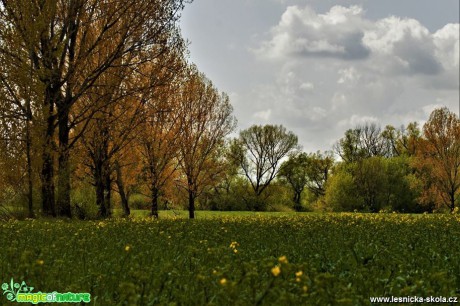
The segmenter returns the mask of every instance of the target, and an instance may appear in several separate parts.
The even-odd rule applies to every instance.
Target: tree
[[[366,153],[362,146],[360,141],[361,135],[361,130],[357,128],[355,129],[350,129],[345,132],[345,136],[336,143],[334,147],[335,150],[342,160],[346,162],[354,162],[358,160],[362,159],[366,157]]]
[[[383,131],[382,130],[381,136],[383,139],[384,145],[384,149],[386,153],[386,157],[400,156],[402,154],[401,149],[400,143],[401,137],[401,131],[396,129],[391,125],[387,125]]]
[[[219,92],[203,74],[198,73],[195,67],[190,67],[183,86],[180,99],[179,120],[182,132],[177,136],[180,144],[178,152],[178,159],[183,179],[178,181],[179,186],[186,190],[188,197],[189,218],[195,218],[195,201],[204,189],[215,184],[215,178],[223,169],[218,152],[218,148],[224,145],[224,138],[234,130],[236,121],[232,114],[233,110],[227,95]]]
[[[29,62],[42,91],[43,101],[43,120],[45,127],[43,131],[42,169],[41,173],[43,209],[46,214],[55,215],[54,155],[58,154],[58,189],[57,206],[59,215],[70,216],[70,175],[69,152],[79,135],[75,135],[73,140],[68,136],[77,124],[85,124],[83,118],[90,119],[92,112],[85,108],[80,108],[84,113],[75,113],[75,105],[93,86],[96,81],[112,67],[122,66],[133,67],[148,60],[151,53],[143,51],[154,50],[158,55],[166,51],[170,41],[178,37],[177,25],[178,11],[183,8],[185,0],[129,0],[108,2],[97,0],[82,0],[60,1],[45,0],[36,2],[2,0],[0,7],[1,40],[0,56],[18,67],[23,67],[25,61]],[[54,145],[57,137],[58,144]]]
[[[89,100],[99,102],[100,106],[95,106],[97,110],[88,124],[81,140],[88,157],[86,160],[91,162],[88,166],[95,185],[97,202],[100,217],[108,217],[111,213],[111,193],[112,173],[116,172],[116,185],[121,198],[125,214],[129,213],[128,200],[129,192],[125,192],[124,187],[126,181],[123,177],[123,166],[127,165],[122,159],[129,160],[133,159],[126,155],[135,154],[136,150],[121,152],[125,146],[135,146],[133,139],[137,138],[145,140],[149,139],[154,132],[151,126],[160,127],[162,123],[151,116],[154,112],[163,113],[174,102],[170,99],[163,101],[162,110],[157,104],[158,96],[168,97],[176,88],[166,86],[174,77],[180,73],[184,66],[182,58],[185,46],[181,40],[177,40],[174,45],[170,45],[168,51],[164,53],[153,61],[154,55],[149,56],[150,60],[137,66],[136,71],[126,66],[122,66],[109,69],[107,74],[101,76],[87,95]],[[152,157],[156,163],[158,155]]]
[[[405,155],[410,157],[416,155],[418,144],[421,137],[421,132],[418,126],[417,122],[412,122],[407,125],[407,127],[402,126],[401,129],[395,129],[392,125],[387,125],[381,135],[385,143],[385,151],[387,152],[386,157],[392,157]]]
[[[86,131],[80,142],[82,150],[80,154],[84,154],[82,164],[89,169],[88,176],[92,178],[96,194],[96,203],[98,207],[99,217],[105,218],[111,215],[112,172],[116,172],[118,186],[123,182],[120,162],[123,149],[127,146],[131,146],[142,118],[141,114],[142,104],[139,100],[129,96],[117,101],[114,93],[109,94],[116,101],[96,113],[86,127]],[[105,91],[101,88],[101,92]]]
[[[364,209],[368,210],[372,212],[377,212],[386,205],[386,191],[388,187],[387,183],[386,166],[385,159],[381,157],[376,156],[370,157],[356,163],[353,173],[354,177],[353,178],[357,188],[359,196],[363,198]]]
[[[354,162],[366,158],[374,156],[388,156],[388,146],[381,132],[381,128],[374,123],[366,123],[365,125],[356,127],[356,128],[347,130],[344,137],[334,146],[335,151],[341,158],[344,162]]]
[[[180,82],[176,82],[158,89],[156,95],[145,105],[146,119],[142,126],[142,130],[138,135],[137,141],[140,145],[145,176],[151,199],[151,215],[158,219],[158,202],[164,191],[165,187],[170,181],[177,169],[179,164],[178,159],[180,144],[180,134],[182,130],[181,114],[179,108],[180,97],[174,94],[180,90]]]
[[[413,178],[408,156],[393,157],[389,158],[374,156],[357,162],[349,163],[343,163],[337,166],[326,189],[326,201],[333,209],[346,211],[361,210],[373,212],[377,212],[383,209],[390,209],[394,211],[407,212],[421,212],[421,208],[416,201],[419,191],[411,186]]]
[[[422,132],[421,132],[417,122],[413,122],[408,124],[406,128],[403,129],[401,133],[400,144],[401,149],[400,150],[404,154],[408,156],[416,156],[418,152],[421,136],[422,138]]]
[[[280,170],[278,175],[289,184],[294,194],[293,198],[294,206],[295,211],[301,211],[302,208],[301,203],[301,195],[303,191],[309,180],[308,171],[308,155],[303,152],[296,155],[291,155],[288,160],[282,163]]]
[[[419,150],[414,164],[421,174],[426,174],[420,178],[425,182],[425,190],[422,195],[422,200],[427,200],[435,196],[438,203],[445,205],[453,212],[460,194],[460,119],[446,108],[441,108],[433,111],[423,128],[423,133],[424,137],[421,141]]]
[[[327,186],[325,200],[330,210],[337,211],[346,211],[363,210],[365,206],[363,197],[359,193],[358,187],[349,168],[351,164],[342,163],[336,167],[334,173],[331,177]]]
[[[35,124],[37,121],[34,115],[32,102],[37,99],[34,91],[35,87],[33,83],[33,79],[31,75],[28,76],[28,82],[24,82],[22,87],[16,86],[17,78],[24,77],[17,74],[14,68],[10,63],[4,62],[2,57],[0,57],[0,152],[0,164],[3,164],[1,176],[7,177],[4,183],[7,182],[10,187],[17,191],[24,187],[28,190],[24,192],[27,198],[28,213],[29,217],[34,217],[33,201],[34,178],[32,161],[36,159],[36,152],[35,148],[37,144],[33,140],[34,129],[38,128]],[[4,191],[7,186],[3,186]],[[22,67],[24,70],[28,67]]]
[[[291,187],[294,193],[294,197],[293,200],[295,204],[294,207],[297,211],[301,211],[301,195],[306,186],[316,199],[325,194],[325,188],[329,175],[329,173],[333,165],[334,161],[331,153],[321,154],[320,152],[309,154],[303,152],[298,154],[289,156],[289,159],[282,164],[278,175],[283,179],[286,180]]]
[[[244,174],[251,184],[254,193],[258,203],[259,198],[263,192],[271,183],[278,173],[281,160],[289,154],[298,148],[298,137],[291,132],[287,132],[283,126],[277,125],[267,125],[263,126],[255,125],[245,130],[241,131],[238,139],[234,139],[231,145],[231,156],[234,161],[242,170]],[[262,207],[256,207],[257,210]]]
[[[307,183],[308,190],[314,194],[317,199],[320,197],[325,195],[326,186],[329,176],[331,169],[334,164],[334,160],[332,152],[325,152],[324,154],[317,152],[308,155],[307,162],[307,175],[309,179]]]

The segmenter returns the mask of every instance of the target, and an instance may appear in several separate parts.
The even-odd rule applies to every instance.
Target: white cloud
[[[340,0],[202,0],[196,1],[185,10],[181,21],[184,36],[192,40],[190,57],[213,81],[219,89],[228,92],[239,124],[239,129],[244,129],[253,124],[283,124],[286,128],[295,132],[306,151],[331,149],[331,145],[341,138],[346,129],[363,120],[377,118],[382,125],[391,124],[397,127],[412,121],[423,123],[435,105],[444,105],[457,113],[459,97],[459,44],[458,1],[406,0],[401,6],[398,1]]]
[[[263,105],[272,112],[257,111],[252,119],[260,119],[267,123],[281,123],[298,134],[306,150],[330,149],[330,145],[341,137],[346,129],[369,122],[385,125],[392,124],[399,127],[412,121],[424,122],[431,111],[438,106],[458,107],[459,59],[459,24],[449,24],[433,33],[417,20],[392,16],[377,20],[366,19],[364,10],[357,6],[344,7],[336,5],[322,15],[307,7],[291,6],[286,8],[277,25],[272,28],[267,39],[260,43],[254,54],[268,66],[272,65],[273,81],[253,88],[250,94],[242,99],[250,102],[260,110]]]
[[[379,124],[379,120],[378,118],[374,116],[364,115],[363,116],[354,114],[350,117],[340,121],[338,124],[342,129],[346,129],[371,123]]]
[[[386,71],[390,73],[406,73],[435,74],[439,73],[442,68],[438,59],[435,55],[436,49],[434,42],[434,38],[426,28],[416,20],[406,18],[404,19],[392,16],[378,21],[366,31],[362,41],[372,52],[375,57],[382,57],[382,63],[386,63]]]
[[[412,19],[402,19],[396,16],[392,16],[378,21],[366,32],[363,41],[372,51],[381,53],[390,54],[394,51],[394,45],[406,38],[406,37],[411,36],[417,39],[421,40],[429,36],[429,31],[416,20]]]
[[[272,111],[270,110],[272,109],[269,109],[261,111],[255,113],[253,116],[258,119],[260,119],[264,121],[268,121],[270,119]]]
[[[332,104],[332,109],[330,110],[334,111],[347,105],[347,98],[345,94],[341,93],[335,93],[332,98],[331,100]]]
[[[435,109],[443,107],[443,105],[441,104],[437,104],[437,103],[435,104],[429,104],[422,107],[422,111],[423,111],[425,116],[428,117],[431,113]],[[437,102],[439,102],[439,99],[437,99]]]
[[[315,87],[315,85],[313,83],[309,82],[305,82],[303,83],[298,87],[301,89],[307,91],[313,91]]]
[[[433,34],[434,43],[436,47],[435,55],[442,64],[445,70],[449,70],[453,69],[458,71],[459,67],[459,58],[460,50],[459,46],[460,42],[460,28],[459,24],[448,24]]]
[[[340,6],[333,6],[330,11],[325,14],[318,14],[308,6],[301,8],[297,6],[289,6],[281,17],[280,23],[271,30],[271,39],[262,43],[260,48],[256,49],[255,53],[263,57],[276,59],[292,56],[315,56],[338,57],[346,59],[366,58],[369,52],[366,47],[362,44],[363,30],[366,26],[366,22],[361,16],[363,12],[362,8],[358,6],[352,6],[348,8]]]
[[[444,69],[458,66],[459,45],[458,40],[459,31],[458,24],[450,24],[433,34],[428,29],[415,19],[392,16],[375,21],[365,18],[364,11],[360,6],[334,6],[324,14],[319,14],[309,7],[289,6],[282,15],[278,24],[271,29],[269,38],[261,43],[259,47],[252,51],[259,57],[269,59],[307,58],[311,57],[324,58],[335,58],[345,60],[371,60],[376,63],[380,63],[378,69],[385,73],[392,74],[423,74],[427,75],[438,74]]]
[[[338,73],[340,77],[338,81],[336,82],[339,84],[341,84],[349,82],[353,82],[359,80],[361,76],[354,67],[348,67],[350,68],[340,69]]]

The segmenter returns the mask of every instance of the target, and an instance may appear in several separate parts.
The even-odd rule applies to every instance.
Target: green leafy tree
[[[347,211],[362,210],[364,207],[364,200],[362,196],[360,196],[358,187],[350,170],[350,165],[342,164],[336,168],[328,183],[326,191],[325,200],[329,208],[334,211]]]
[[[293,196],[294,208],[297,212],[302,210],[301,199],[301,195],[307,184],[309,180],[308,171],[308,155],[302,151],[302,153],[295,155],[290,156],[289,159],[282,163],[280,170],[278,175],[282,180],[287,182],[291,188],[293,192]]]
[[[307,186],[310,191],[315,197],[317,199],[325,194],[326,185],[328,180],[331,169],[334,164],[334,160],[332,152],[327,152],[323,153],[317,152],[308,155],[307,160],[307,175],[309,179],[307,182]]]
[[[343,163],[335,169],[334,175],[331,178],[326,191],[326,201],[333,209],[349,211],[354,209],[364,211],[377,212],[383,209],[404,212],[421,212],[423,208],[418,205],[417,199],[419,195],[417,188],[414,188],[413,179],[414,179],[409,157],[404,156],[388,158],[375,156],[352,163]]]
[[[332,168],[334,161],[331,153],[321,154],[320,152],[309,154],[303,152],[296,155],[291,155],[287,161],[283,162],[280,169],[279,176],[289,184],[294,194],[293,200],[294,202],[294,209],[298,211],[302,210],[301,203],[301,197],[302,193],[306,187],[314,196],[317,199],[325,194],[325,188],[329,175],[330,169]]]
[[[255,210],[261,210],[263,203],[261,196],[264,191],[271,183],[278,173],[282,159],[298,148],[298,140],[297,136],[280,125],[267,125],[263,126],[257,125],[253,126],[240,132],[239,138],[233,140],[230,149],[230,155],[235,164],[239,166],[242,171],[244,176],[249,180],[255,197]]]
[[[343,138],[339,140],[337,144],[335,144],[334,148],[336,152],[344,162],[353,162],[374,156],[387,156],[391,153],[389,151],[388,143],[382,133],[381,128],[374,123],[367,123],[362,126],[357,126],[356,128],[347,130]]]

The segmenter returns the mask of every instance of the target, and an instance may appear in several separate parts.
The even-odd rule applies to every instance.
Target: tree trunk
[[[96,203],[98,207],[98,217],[102,218],[106,218],[107,216],[107,210],[105,204],[105,199],[104,195],[105,187],[102,168],[103,168],[102,162],[98,161],[95,163],[94,176],[95,180],[96,198]]]
[[[54,170],[53,152],[54,148],[54,116],[53,118],[54,107],[53,103],[50,103],[49,106],[47,122],[43,146],[42,157],[41,181],[42,197],[42,204],[43,214],[47,216],[51,216],[56,217],[55,202]],[[47,96],[47,101],[49,98]]]
[[[29,218],[33,218],[35,217],[33,209],[33,184],[31,158],[31,146],[30,125],[30,118],[27,118],[26,127],[26,149],[27,167],[27,171],[28,191],[27,195],[28,201],[28,212]],[[30,108],[29,106],[28,109]]]
[[[294,195],[294,207],[295,211],[300,212],[302,208],[301,205],[301,192],[295,192]]]
[[[58,119],[59,131],[59,143],[58,174],[58,192],[57,201],[58,215],[60,216],[71,217],[70,192],[70,174],[69,151],[69,128],[68,124],[69,118],[68,111],[65,107],[64,109],[58,107],[59,121]]]
[[[126,217],[130,215],[130,211],[128,199],[124,190],[124,184],[122,179],[122,175],[120,167],[118,161],[115,161],[114,165],[116,172],[116,182],[119,192],[121,198],[121,202],[123,210],[123,215]]]
[[[106,165],[104,173],[105,178],[104,187],[104,195],[105,207],[107,208],[107,212],[108,216],[111,216],[112,214],[111,199],[111,185],[110,170],[108,165]]]
[[[159,216],[158,209],[159,191],[155,186],[151,186],[151,192],[152,200],[151,205],[152,203],[151,210],[151,216],[156,218],[157,220]]]
[[[190,219],[194,219],[195,217],[195,196],[193,191],[189,191],[189,208],[188,206],[189,212],[189,217]]]

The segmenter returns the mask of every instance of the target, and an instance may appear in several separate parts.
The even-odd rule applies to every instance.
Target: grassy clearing
[[[3,238],[0,254],[0,278],[2,283],[11,280],[22,281],[42,292],[91,292],[92,298],[91,305],[146,305],[163,304],[198,305],[274,305],[300,304],[325,305],[330,304],[353,305],[369,305],[369,296],[454,296],[460,293],[460,217],[453,215],[424,215],[420,216],[389,214],[292,214],[214,213],[205,212],[195,220],[170,217],[158,220],[144,219],[97,221],[13,221],[0,224],[0,234]],[[7,301],[3,295],[1,305]]]
[[[203,211],[199,210],[194,212],[197,219],[227,218],[238,217],[257,217],[296,216],[304,214],[304,213],[290,212],[264,212],[242,211]],[[189,218],[189,214],[187,210],[159,210],[159,219],[168,218],[187,219]],[[130,218],[140,219],[145,218],[150,216],[150,210],[131,210]],[[122,213],[122,209],[114,209],[113,213],[115,218],[121,217]],[[315,214],[313,213],[306,213],[307,214]]]

